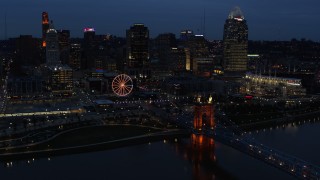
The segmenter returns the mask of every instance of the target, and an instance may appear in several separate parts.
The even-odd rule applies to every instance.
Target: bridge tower
[[[214,108],[212,100],[212,96],[211,96],[208,98],[198,96],[194,107],[194,128],[200,131],[204,127],[210,128],[214,128],[215,124],[214,115]]]
[[[193,174],[195,179],[211,179],[207,174],[203,174],[200,169],[200,164],[204,162],[208,163],[209,162],[214,164],[216,159],[214,150],[215,148],[215,142],[213,138],[209,138],[202,134],[191,134],[191,145],[192,154],[191,158],[193,163]],[[214,115],[214,107],[212,97],[206,97],[198,96],[195,103],[194,108],[194,122],[193,120],[194,128],[200,132],[204,127],[209,128],[214,128],[215,124]]]

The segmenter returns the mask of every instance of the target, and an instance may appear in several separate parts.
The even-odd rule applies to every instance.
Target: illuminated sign
[[[253,96],[251,95],[247,95],[246,94],[245,99],[251,99],[249,100],[253,99]]]
[[[259,57],[259,55],[257,54],[249,54],[246,56],[251,57]]]
[[[245,19],[239,18],[235,18],[237,17],[233,18],[238,21],[243,21]]]
[[[96,30],[93,28],[84,28],[84,30],[82,31],[87,32],[94,32]]]

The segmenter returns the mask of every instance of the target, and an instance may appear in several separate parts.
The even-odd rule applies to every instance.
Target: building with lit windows
[[[49,72],[48,70],[49,75],[47,81],[47,89],[54,94],[69,95],[73,94],[72,93],[73,87],[73,73],[72,69],[68,66],[64,65],[65,66],[51,66],[48,68]]]
[[[193,31],[191,30],[182,30],[180,33],[180,40],[182,41],[186,41],[190,39],[190,37],[193,37],[194,35]]]
[[[81,57],[82,51],[81,44],[71,44],[70,47],[69,59],[69,63],[68,63],[73,69],[78,70],[81,68],[81,59],[82,55]]]
[[[59,30],[57,31],[58,35],[58,38],[60,54],[60,59],[62,64],[68,64],[69,62],[70,45],[70,31],[68,30]]]
[[[193,58],[193,74],[200,76],[206,77],[210,77],[214,70],[213,57],[204,57],[200,58]]]
[[[225,73],[236,74],[240,74],[238,75],[244,74],[247,70],[247,66],[248,56],[247,58],[248,50],[248,27],[243,15],[239,7],[237,7],[231,11],[226,21],[224,26],[223,41],[224,45],[223,54],[224,63],[223,64]]]
[[[244,93],[256,96],[262,96],[283,97],[298,96],[302,96],[306,95],[306,89],[302,86],[301,81],[301,79],[292,78],[276,77],[259,75],[248,73],[247,73],[245,77],[245,89]]]
[[[182,72],[186,71],[186,53],[184,48],[183,47],[180,47],[176,48],[171,48],[170,55],[169,59],[170,61],[168,65],[169,65],[169,70],[175,72]]]
[[[163,33],[165,34],[160,34],[156,37],[154,41],[155,41],[156,56],[158,57],[159,61],[158,66],[164,67],[161,69],[167,69],[169,64],[169,58],[170,52],[172,48],[177,47],[175,34],[170,33]]]
[[[255,72],[256,74],[261,72],[262,69],[261,64],[261,58],[259,54],[249,54],[247,55],[248,59],[248,71]]]
[[[9,78],[8,81],[7,89],[8,93],[8,97],[12,98],[21,99],[19,98],[31,97],[44,93],[44,82],[42,77],[32,76],[28,77],[23,77],[19,78],[13,77],[15,78]]]
[[[53,23],[52,21],[46,35],[46,64],[49,66],[55,66],[61,64],[60,57],[60,51],[59,47],[58,34],[56,30],[54,28]]]
[[[131,76],[141,79],[145,79],[150,77],[150,71],[149,67],[150,63],[149,54],[149,31],[147,27],[142,24],[134,24],[134,25],[130,27],[131,28],[127,30],[126,35],[127,40],[126,59],[127,59],[126,63],[127,73]]]
[[[213,56],[211,55],[210,54],[207,41],[203,35],[195,35],[190,37],[186,43],[186,47],[190,50],[190,69],[193,73],[194,74],[200,76],[210,76],[213,71],[214,67],[213,64]]]
[[[91,27],[88,27],[83,29],[84,35],[84,48],[87,49],[92,48],[94,46],[95,36],[95,29]]]

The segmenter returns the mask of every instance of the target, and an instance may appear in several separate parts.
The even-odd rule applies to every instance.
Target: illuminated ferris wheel
[[[128,75],[124,74],[120,74],[113,79],[112,84],[112,89],[115,94],[122,97],[129,95],[132,92],[133,88],[133,82],[131,78]]]

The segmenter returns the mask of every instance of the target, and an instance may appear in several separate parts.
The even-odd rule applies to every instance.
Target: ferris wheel
[[[122,97],[129,95],[132,92],[133,88],[133,82],[131,78],[128,75],[124,74],[120,74],[113,79],[112,84],[112,89],[115,94]]]

